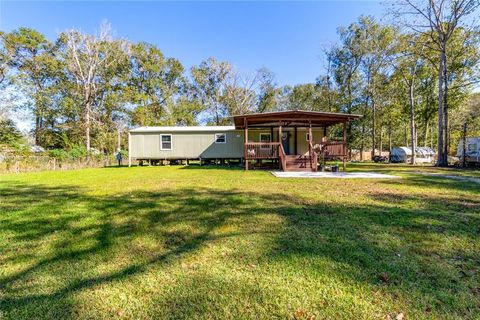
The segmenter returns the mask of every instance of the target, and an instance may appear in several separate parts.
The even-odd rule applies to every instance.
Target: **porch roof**
[[[284,111],[239,115],[233,116],[234,123],[236,129],[243,129],[247,122],[249,127],[251,126],[278,126],[281,121],[283,126],[289,126],[293,127],[298,126],[307,126],[311,123],[314,126],[326,127],[337,124],[348,122],[363,116],[355,114],[336,113],[326,112],[308,111],[293,110],[289,111]]]

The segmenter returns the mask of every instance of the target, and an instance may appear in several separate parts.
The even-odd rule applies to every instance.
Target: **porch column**
[[[248,163],[247,152],[248,134],[248,122],[245,117],[244,120],[244,154],[245,170],[249,171],[248,170]]]
[[[316,171],[316,168],[313,167],[313,161],[317,166],[317,159],[313,159],[313,155],[312,151],[313,151],[310,147],[311,146],[313,146],[313,142],[312,127],[311,122],[309,119],[309,154],[310,162],[312,169]]]
[[[295,138],[294,145],[294,153],[295,155],[298,154],[297,149],[298,149],[297,146],[298,140],[297,127],[294,127],[294,140]]]
[[[280,120],[279,124],[278,137],[278,142],[282,143],[281,142],[282,130],[282,124]]]
[[[313,143],[312,134],[312,128],[311,121],[309,121],[309,143]]]
[[[347,148],[346,144],[347,140],[346,134],[347,130],[347,122],[344,122],[343,125],[343,147],[342,145],[343,153],[343,171],[346,171],[346,160]]]
[[[282,134],[282,123],[280,120],[279,124],[278,135],[277,139],[280,144],[280,146],[278,148],[282,147],[281,146],[282,140],[281,142]],[[283,170],[284,172],[285,170],[285,168],[283,168],[282,163],[279,157],[279,169]],[[280,154],[280,149],[278,149],[278,150]]]

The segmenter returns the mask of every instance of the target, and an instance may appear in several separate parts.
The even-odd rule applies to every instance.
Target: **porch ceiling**
[[[245,127],[245,123],[248,123],[248,127],[255,126],[278,126],[281,121],[283,126],[287,126],[296,127],[307,126],[311,123],[314,126],[320,126],[325,127],[341,123],[348,122],[361,117],[361,115],[354,114],[332,113],[327,112],[305,111],[294,110],[292,111],[284,111],[243,115],[233,116],[234,122],[236,129],[241,129]]]

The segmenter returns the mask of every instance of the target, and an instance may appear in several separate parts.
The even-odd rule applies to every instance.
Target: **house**
[[[133,160],[140,161],[179,160],[200,160],[201,162],[213,160],[227,161],[238,160],[242,162],[246,170],[252,166],[276,166],[285,171],[317,171],[318,160],[331,159],[337,159],[343,161],[344,170],[347,154],[347,123],[360,117],[360,115],[337,113],[306,111],[300,111],[294,110],[233,116],[234,126],[159,127],[141,127],[129,131],[129,166]],[[327,140],[328,127],[341,124],[343,133],[342,138],[337,140]]]

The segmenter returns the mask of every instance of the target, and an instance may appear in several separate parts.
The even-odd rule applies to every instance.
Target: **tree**
[[[417,136],[415,118],[416,120],[416,98],[415,96],[418,73],[422,63],[421,57],[423,53],[424,47],[419,44],[419,37],[411,34],[403,34],[398,37],[396,52],[399,53],[394,57],[395,61],[394,62],[395,72],[400,78],[407,90],[408,94],[410,129],[410,144],[412,151],[411,164],[415,164],[416,160]]]
[[[457,29],[463,27],[470,29],[466,26],[468,22],[467,18],[475,12],[480,5],[480,1],[476,0],[400,0],[394,14],[411,18],[410,20],[406,22],[407,26],[420,34],[424,33],[429,35],[431,47],[437,52],[438,56],[438,157],[437,166],[448,166],[448,152],[449,148],[448,137],[448,115],[449,107],[448,103],[449,87],[448,53],[452,38]]]
[[[102,24],[98,35],[94,35],[84,34],[77,30],[72,29],[65,32],[60,35],[60,40],[64,47],[62,53],[68,74],[76,85],[76,97],[81,104],[82,120],[84,132],[85,145],[88,152],[91,148],[91,132],[93,107],[99,90],[99,75],[102,69],[109,68],[111,64],[116,63],[115,59],[111,59],[112,51],[112,45],[111,28],[108,23]]]
[[[21,28],[2,35],[3,45],[6,51],[8,65],[15,70],[12,76],[12,85],[18,87],[29,98],[26,106],[32,108],[35,120],[34,137],[35,135],[35,143],[41,145],[45,144],[43,137],[45,124],[48,120],[49,112],[53,94],[51,89],[57,80],[61,68],[60,63],[55,56],[57,48],[40,33],[32,29],[26,28]]]
[[[355,113],[360,104],[360,99],[361,95],[360,91],[361,85],[361,81],[359,69],[363,56],[363,51],[360,47],[360,43],[359,39],[362,35],[356,25],[352,24],[347,28],[339,28],[340,46],[335,46],[327,53],[331,61],[331,65],[334,81],[336,85],[339,96],[338,102],[340,111],[347,113]],[[348,147],[350,155],[351,156],[352,147],[356,146],[360,139],[363,146],[363,135],[355,134],[357,127],[350,121],[347,127]],[[363,152],[361,152],[359,157],[363,158]],[[364,122],[363,118],[360,122]]]
[[[360,64],[360,68],[364,81],[364,96],[365,112],[371,111],[371,128],[372,150],[372,160],[375,155],[377,132],[377,115],[378,109],[381,104],[376,100],[380,100],[384,97],[379,96],[380,88],[383,87],[387,79],[390,66],[388,58],[394,51],[393,40],[395,36],[395,31],[392,27],[379,25],[372,17],[360,17],[358,23],[358,27],[362,36],[359,39],[360,42],[359,47],[363,57]]]
[[[227,115],[237,115],[246,114],[254,112],[257,105],[257,91],[259,83],[259,72],[251,74],[247,73],[241,73],[237,70],[232,69],[225,81],[225,87],[223,96],[221,98],[221,103],[226,107]]]
[[[0,31],[0,39],[3,39],[0,43],[0,85],[4,84],[5,81],[7,76],[8,70],[8,66],[10,58],[10,56],[7,51],[5,44],[5,33]]]
[[[14,123],[11,119],[1,118],[0,119],[0,146],[4,145],[8,147],[17,147],[19,143],[23,142],[23,137],[21,133],[17,128]]]
[[[219,125],[223,123],[228,115],[228,111],[226,107],[222,102],[223,96],[224,98],[228,78],[231,74],[232,70],[232,66],[227,62],[222,62],[218,61],[214,58],[209,58],[201,63],[200,65],[191,68],[191,73],[196,94],[200,101],[205,105],[207,113],[207,120],[216,124]]]
[[[280,93],[280,89],[279,89],[275,80],[275,76],[273,72],[266,68],[262,68],[257,71],[257,75],[259,83],[256,112],[260,113],[274,111],[277,107],[277,99]]]
[[[184,75],[184,68],[178,60],[173,58],[165,58],[161,51],[155,46],[147,43],[138,43],[130,46],[131,55],[130,64],[130,79],[128,80],[127,97],[129,102],[137,105],[133,112],[133,124],[138,124],[143,126],[150,125],[164,125],[171,122],[170,116],[175,112],[176,101],[179,97],[187,94],[188,87]]]

